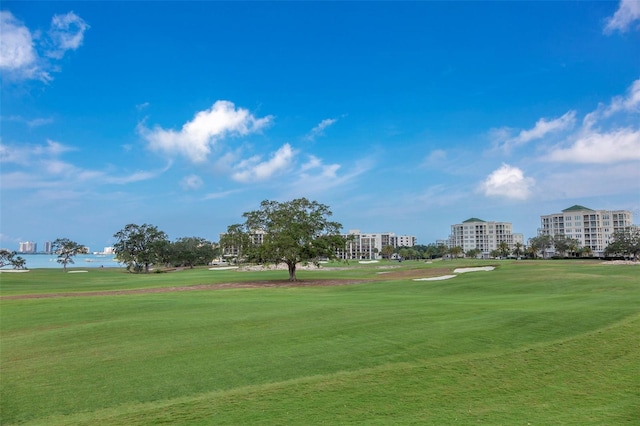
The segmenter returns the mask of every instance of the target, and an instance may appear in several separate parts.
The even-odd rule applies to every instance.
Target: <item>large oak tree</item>
[[[163,262],[164,253],[168,244],[167,235],[155,226],[146,224],[140,225],[132,224],[128,224],[114,235],[117,241],[114,245],[114,251],[118,260],[126,264],[129,271],[133,270],[138,273],[140,269],[144,269],[145,274],[149,272],[149,265],[158,262]]]
[[[340,223],[328,220],[332,213],[328,206],[305,198],[299,198],[291,201],[281,202],[265,200],[261,204],[259,210],[244,212],[245,223],[240,227],[249,235],[262,234],[262,241],[253,238],[247,253],[248,258],[259,260],[263,262],[284,263],[288,266],[289,280],[296,281],[296,264],[310,262],[317,264],[321,258],[336,259],[336,250],[345,248],[345,238],[339,234],[342,227]],[[233,225],[233,229],[237,232],[239,227]]]

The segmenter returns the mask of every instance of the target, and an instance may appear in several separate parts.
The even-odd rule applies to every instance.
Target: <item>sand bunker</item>
[[[379,263],[379,261],[377,260],[371,260],[367,261],[360,261],[357,263],[362,264],[366,264]]]
[[[460,268],[456,268],[453,272],[457,274],[469,272],[484,271],[490,271],[495,269],[495,266],[486,266],[484,267],[476,267]],[[425,278],[418,278],[412,280],[414,281],[431,281],[444,280],[452,278],[457,275],[444,275],[440,276]]]
[[[484,267],[478,267],[462,268],[458,268],[454,270],[454,273],[464,273],[468,272],[485,271],[490,271],[495,269],[495,267],[493,266],[486,266]]]
[[[28,272],[31,270],[25,269],[0,269],[0,273],[19,273]]]
[[[72,271],[68,271],[68,273],[86,273],[89,271],[85,270],[76,270]]]
[[[413,279],[413,281],[435,281],[444,280],[456,277],[456,275],[443,275],[445,276],[441,276],[426,278],[421,278]]]
[[[209,270],[213,271],[230,270],[234,269],[238,269],[238,266],[229,266],[227,267],[217,267],[209,268]]]

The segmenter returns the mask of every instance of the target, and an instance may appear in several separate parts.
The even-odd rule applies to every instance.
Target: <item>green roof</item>
[[[575,205],[566,209],[562,210],[563,212],[578,211],[585,211],[583,210],[591,211],[595,211],[593,210],[588,208],[580,205]]]
[[[486,221],[476,218],[470,218],[466,220],[462,223],[475,222],[484,222]]]

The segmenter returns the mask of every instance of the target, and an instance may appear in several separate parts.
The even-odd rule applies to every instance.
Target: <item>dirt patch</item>
[[[303,287],[330,286],[337,286],[359,284],[374,282],[373,280],[301,280],[293,282],[286,280],[274,280],[271,281],[235,282],[229,283],[207,284],[188,286],[180,286],[156,288],[121,290],[79,292],[65,292],[57,293],[13,295],[0,297],[0,300],[36,299],[49,298],[110,296],[144,294],[210,290],[253,288]]]

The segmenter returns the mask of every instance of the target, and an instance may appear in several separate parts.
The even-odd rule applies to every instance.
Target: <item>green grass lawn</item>
[[[391,264],[349,265],[348,269],[298,272],[302,281],[320,278],[377,279],[371,283],[344,286],[235,289],[89,297],[68,297],[0,301],[1,423],[66,424],[336,424],[355,423],[378,424],[638,424],[640,415],[640,269],[636,266],[606,266],[585,262],[504,262],[495,271],[466,273],[445,281],[384,280],[380,267]],[[0,275],[0,294],[8,295],[196,285],[219,282],[286,279],[286,271],[244,272],[198,269],[164,274],[134,275],[111,269],[68,275],[56,270]],[[404,269],[452,268],[487,264],[480,261],[393,264]]]

